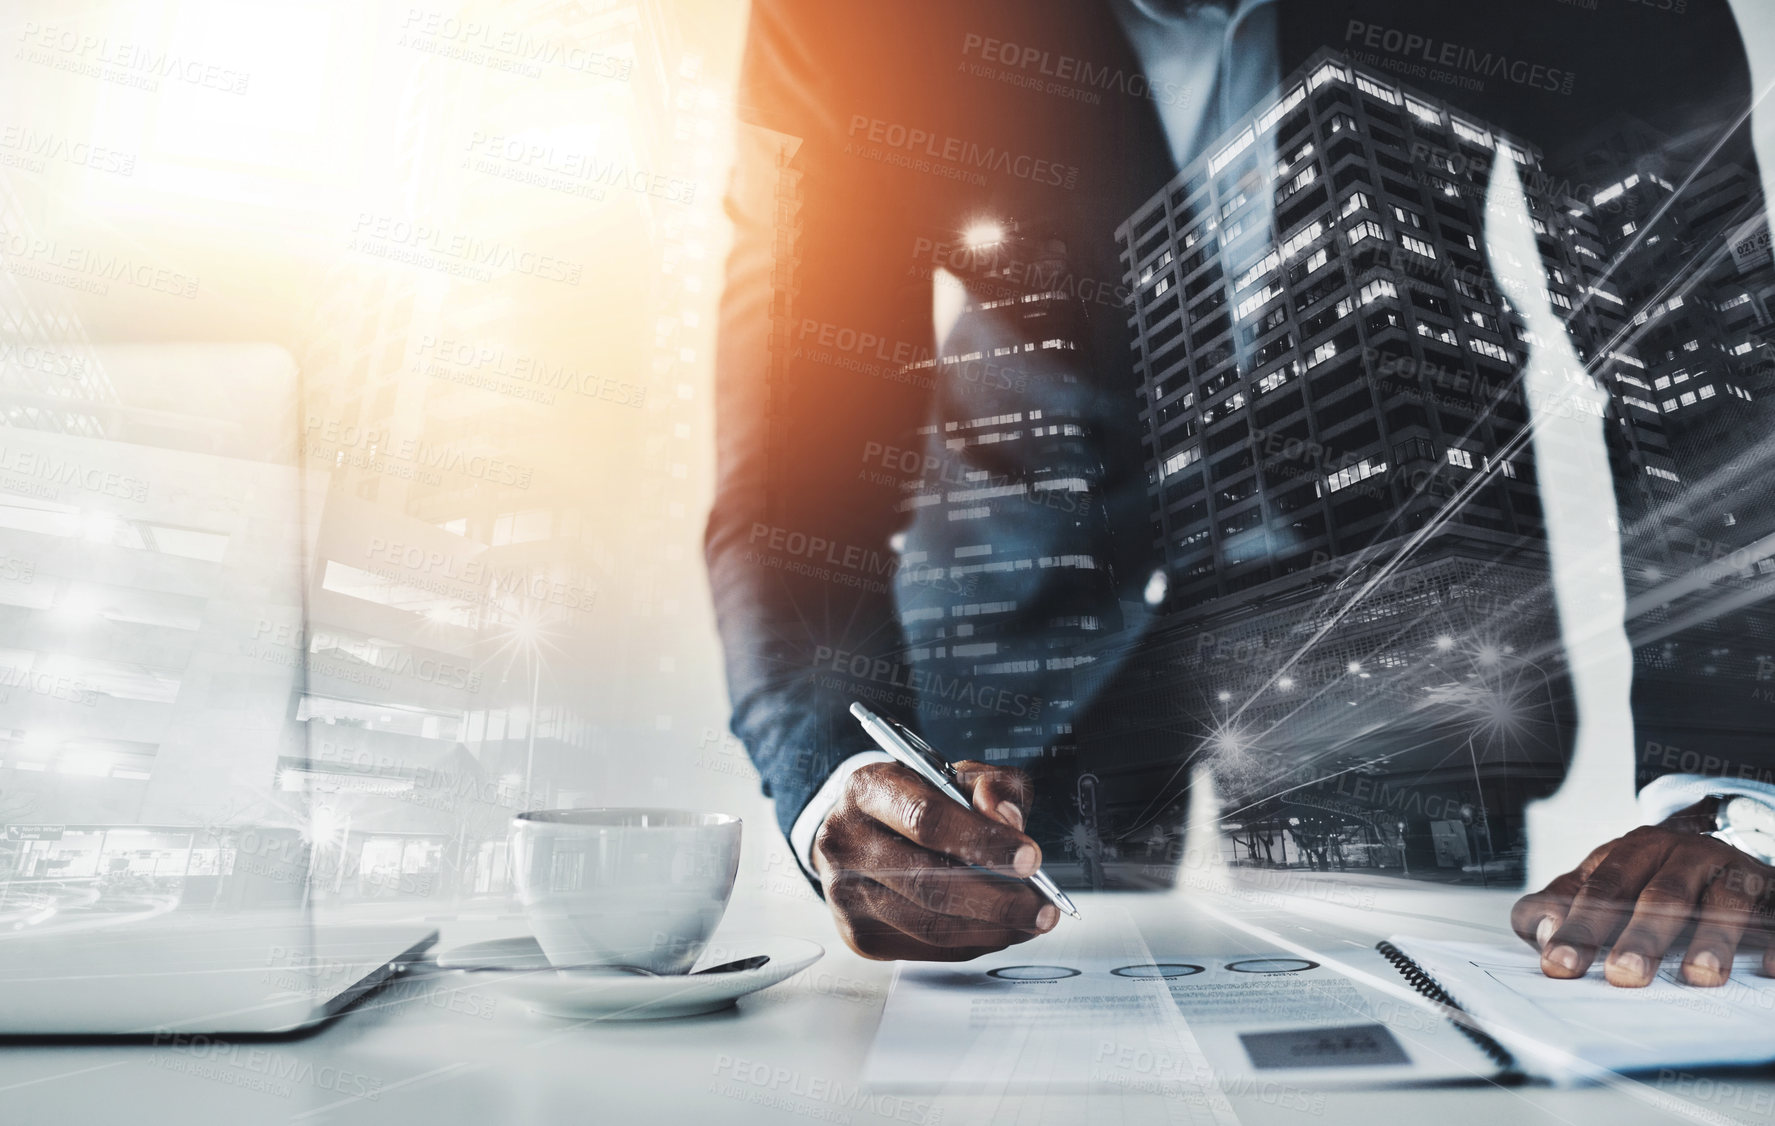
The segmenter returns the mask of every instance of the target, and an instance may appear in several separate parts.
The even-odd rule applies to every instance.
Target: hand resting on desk
[[[1704,833],[1712,820],[1699,804],[1674,814],[1660,825],[1638,828],[1593,850],[1578,868],[1555,879],[1542,891],[1519,899],[1512,911],[1512,927],[1520,937],[1541,951],[1542,971],[1552,978],[1577,978],[1589,970],[1602,946],[1613,944],[1604,965],[1606,979],[1615,986],[1640,987],[1652,982],[1662,957],[1692,925],[1693,929],[1681,967],[1684,980],[1694,986],[1719,986],[1727,981],[1738,946],[1765,947],[1761,973],[1775,977],[1775,869]]]
[[[1032,788],[1026,774],[975,762],[954,763],[973,808],[961,806],[897,762],[864,765],[853,773],[839,802],[823,820],[813,841],[812,860],[842,937],[858,954],[875,959],[964,961],[1023,942],[1054,927],[1059,912],[1028,884],[1003,877],[1028,877],[1040,868],[1040,847],[1020,831]]]

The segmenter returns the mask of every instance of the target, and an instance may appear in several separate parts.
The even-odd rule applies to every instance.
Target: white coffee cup
[[[530,811],[514,817],[511,832],[513,867],[519,900],[542,951],[556,968],[624,964],[663,974],[688,973],[723,915],[738,872],[742,822],[728,814],[647,808],[602,808]]]

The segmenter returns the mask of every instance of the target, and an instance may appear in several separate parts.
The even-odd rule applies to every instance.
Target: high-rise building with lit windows
[[[1626,492],[1647,503],[1674,479],[1656,410],[1628,409],[1625,392],[1643,369],[1623,348],[1603,350],[1626,307],[1598,276],[1602,247],[1581,209],[1551,192],[1538,149],[1448,105],[1369,73],[1326,51],[1281,86],[1276,96],[1179,174],[1117,231],[1134,299],[1129,321],[1141,380],[1155,537],[1170,574],[1170,606],[1181,609],[1245,591],[1426,525],[1457,491],[1466,494],[1449,531],[1496,548],[1541,536],[1541,518],[1531,466],[1516,435],[1529,418],[1514,378],[1527,347],[1507,305],[1492,287],[1483,244],[1484,195],[1495,153],[1507,153],[1519,166],[1545,261],[1549,294],[1594,375],[1616,393]],[[1273,205],[1274,225],[1249,220],[1260,201]]]
[[[1723,129],[1728,117],[1699,112],[1695,129],[1673,135],[1625,115],[1600,124],[1583,144],[1575,176],[1591,187],[1583,202],[1603,238],[1613,285],[1629,307],[1625,341],[1643,364],[1640,395],[1652,401],[1665,423],[1681,488],[1680,501],[1656,519],[1674,526],[1670,565],[1629,566],[1628,587],[1646,608],[1632,625],[1635,648],[1635,721],[1643,746],[1708,746],[1726,774],[1761,756],[1769,680],[1775,677],[1775,617],[1766,608],[1766,589],[1775,561],[1767,539],[1775,530],[1775,486],[1768,480],[1765,437],[1775,419],[1775,360],[1770,353],[1775,279],[1761,182],[1746,138]],[[1640,782],[1672,768],[1657,758],[1641,757]]]
[[[912,370],[936,381],[933,419],[919,430],[918,471],[907,475],[900,507],[911,522],[902,536],[895,589],[925,726],[937,742],[966,740],[982,758],[1011,762],[1073,754],[1074,671],[1091,660],[1079,647],[1122,628],[1110,562],[1101,553],[1108,523],[1101,494],[1103,467],[1091,418],[1086,308],[1058,282],[1066,276],[1065,247],[1007,217],[968,233],[969,252],[949,260],[959,270],[937,277],[938,304],[951,307],[955,321],[940,341],[941,355],[913,363]]]
[[[1667,427],[1676,467],[1685,487],[1685,519],[1697,545],[1740,548],[1775,530],[1775,493],[1760,470],[1749,434],[1767,433],[1775,390],[1775,361],[1770,352],[1775,281],[1760,182],[1741,147],[1723,144],[1713,125],[1688,138],[1669,136],[1636,119],[1618,118],[1597,129],[1580,168],[1594,189],[1586,203],[1613,267],[1611,281],[1632,312],[1626,338],[1644,366],[1638,374]]]
[[[1679,497],[1680,482],[1643,362],[1631,344],[1631,314],[1592,214],[1545,165],[1538,146],[1450,103],[1323,50],[1208,147],[1118,228],[1146,450],[1154,545],[1164,564],[1164,611],[1145,669],[1114,684],[1085,754],[1103,782],[1105,838],[1138,840],[1181,787],[1180,736],[1189,762],[1213,762],[1235,836],[1328,824],[1367,851],[1429,860],[1432,840],[1454,832],[1464,843],[1438,847],[1436,863],[1497,862],[1517,843],[1525,798],[1558,785],[1570,723],[1520,371],[1534,341],[1493,281],[1486,242],[1487,192],[1496,160],[1512,160],[1524,188],[1550,301],[1592,377],[1609,392],[1604,437],[1631,555],[1667,559],[1667,525],[1642,518]],[[1397,795],[1393,810],[1367,808],[1344,789],[1350,778]]]

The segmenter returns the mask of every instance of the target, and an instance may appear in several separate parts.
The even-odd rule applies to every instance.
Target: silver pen
[[[879,747],[897,761],[911,769],[955,802],[971,808],[971,800],[960,790],[959,777],[953,767],[926,742],[903,724],[875,713],[861,703],[853,702],[849,710]],[[1076,919],[1082,918],[1075,905],[1044,872],[1039,870],[1027,879],[1057,909]]]

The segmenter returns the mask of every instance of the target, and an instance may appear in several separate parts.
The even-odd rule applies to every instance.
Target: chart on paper
[[[963,966],[905,964],[898,972],[868,1064],[867,1079],[879,1086],[958,1091],[977,1089],[984,1075],[1006,1091],[1106,1089],[1176,1096],[1254,1092],[1267,1099],[1299,1098],[1299,1109],[1308,1109],[1315,1088],[1327,1082],[1383,1082],[1489,1076],[1496,1066],[1428,1003],[1377,992],[1354,981],[1331,963],[1277,951],[1152,951],[1133,943],[1119,954],[1067,955],[1044,943],[1040,959],[1010,951]],[[1393,975],[1390,965],[1359,950],[1364,970]]]

